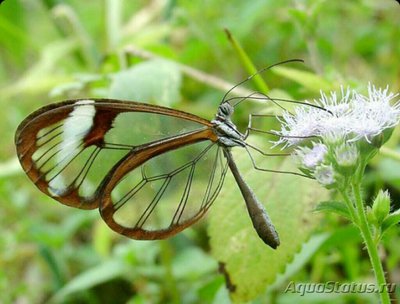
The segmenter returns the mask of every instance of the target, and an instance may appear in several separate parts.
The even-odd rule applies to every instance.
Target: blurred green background
[[[111,97],[143,101],[185,110],[211,120],[225,91],[249,75],[240,58],[224,32],[228,28],[258,69],[280,61],[295,58],[304,59],[305,64],[290,65],[262,74],[273,96],[284,96],[299,100],[316,98],[321,90],[337,89],[342,84],[365,92],[368,82],[381,86],[389,85],[392,92],[399,91],[400,28],[399,24],[400,6],[395,0],[331,1],[326,0],[290,1],[254,0],[250,1],[108,0],[99,1],[25,0],[5,0],[0,6],[0,101],[2,108],[0,124],[0,303],[232,303],[377,303],[377,295],[362,293],[301,294],[284,291],[289,282],[374,282],[370,265],[357,231],[341,218],[331,214],[319,215],[310,211],[321,198],[319,186],[295,177],[277,177],[244,168],[250,181],[262,197],[270,194],[272,217],[282,235],[282,249],[274,252],[254,238],[250,221],[238,217],[245,210],[239,194],[229,196],[236,186],[228,179],[223,192],[210,211],[209,219],[167,241],[133,241],[117,235],[107,228],[96,211],[86,212],[62,206],[38,191],[24,174],[17,161],[13,139],[15,130],[24,117],[39,107],[59,100],[82,97]],[[399,207],[400,165],[398,161],[399,133],[397,129],[388,145],[390,153],[379,154],[369,168],[365,185],[365,195],[373,197],[380,188],[390,189],[394,206]],[[390,282],[400,284],[400,253],[399,230],[397,226],[385,235],[381,254]],[[247,115],[239,112],[238,125],[245,125]],[[248,103],[248,109],[259,109],[259,105]],[[251,82],[246,89],[257,89]]]

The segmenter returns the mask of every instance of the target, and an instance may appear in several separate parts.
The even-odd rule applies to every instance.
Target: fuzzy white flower
[[[373,138],[381,133],[385,130],[393,127],[399,122],[400,116],[400,104],[397,100],[392,106],[391,101],[399,96],[388,91],[388,88],[382,89],[369,84],[368,89],[368,96],[364,96],[354,91],[342,88],[340,99],[334,91],[328,96],[321,92],[321,98],[313,102],[320,108],[305,104],[296,108],[293,114],[285,112],[280,120],[281,124],[281,131],[274,131],[280,136],[279,140],[275,142],[275,146],[282,144],[284,148],[288,146],[298,145],[306,138],[316,137],[321,138],[327,137],[340,138],[345,141],[351,142],[363,139],[370,143]]]
[[[331,185],[335,183],[335,172],[332,166],[330,165],[322,165],[317,167],[314,173],[315,179],[321,184],[325,186],[327,186]]]
[[[338,146],[335,147],[334,151],[335,159],[338,164],[339,165],[343,167],[350,167],[355,165],[359,156],[359,152],[355,144],[349,143],[345,144],[342,144]]]
[[[307,147],[302,147],[297,150],[296,153],[300,159],[301,164],[308,169],[312,170],[316,168],[316,166],[322,163],[327,153],[327,148],[324,144],[318,143],[313,143],[313,148],[311,149]]]

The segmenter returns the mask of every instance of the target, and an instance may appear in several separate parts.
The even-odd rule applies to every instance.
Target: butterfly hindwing
[[[120,233],[136,239],[158,239],[167,237],[177,233],[195,222],[203,216],[217,196],[221,188],[227,169],[227,164],[220,146],[213,142],[201,140],[202,136],[200,132],[185,135],[167,140],[162,144],[145,146],[126,156],[111,172],[104,188],[100,206],[102,217],[112,229]],[[180,147],[175,149],[169,149],[160,153],[159,149],[164,145],[170,147],[179,141]],[[191,145],[182,145],[184,140],[191,141]]]

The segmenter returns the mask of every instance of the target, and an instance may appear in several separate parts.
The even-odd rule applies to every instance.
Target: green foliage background
[[[271,303],[377,303],[375,294],[298,294],[284,291],[289,282],[373,282],[372,272],[357,231],[343,219],[331,214],[319,215],[311,212],[313,206],[326,195],[316,184],[291,176],[275,176],[253,171],[242,156],[238,155],[243,171],[259,196],[269,201],[265,204],[282,236],[283,245],[275,252],[261,244],[254,234],[242,201],[230,176],[208,219],[168,241],[143,242],[129,240],[110,231],[95,212],[85,212],[57,204],[37,190],[23,173],[16,159],[13,137],[18,124],[32,111],[51,102],[78,97],[102,97],[127,98],[178,108],[211,120],[225,91],[231,86],[248,76],[240,58],[223,30],[228,28],[258,69],[286,59],[301,58],[306,63],[281,67],[263,75],[272,96],[285,96],[296,100],[311,99],[317,96],[320,89],[338,89],[341,84],[365,91],[368,81],[380,86],[389,85],[393,92],[399,91],[400,28],[399,23],[400,7],[396,1],[382,0],[330,1],[326,0],[290,1],[254,0],[250,1],[108,0],[99,1],[24,0],[4,0],[0,7],[0,102],[2,109],[0,123],[0,303],[227,303],[233,302]],[[381,187],[390,189],[394,206],[399,207],[400,169],[398,153],[399,132],[397,129],[388,145],[391,150],[375,158],[369,169],[364,194],[372,197]],[[386,234],[381,254],[391,282],[400,284],[400,253],[399,230],[397,226]],[[285,168],[288,164],[259,159],[263,164]],[[238,123],[245,126],[247,115],[239,111]],[[249,110],[260,110],[260,106],[248,103]],[[257,89],[250,83],[246,87],[251,90]]]

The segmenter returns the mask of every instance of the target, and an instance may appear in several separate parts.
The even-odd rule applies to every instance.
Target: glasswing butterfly
[[[28,116],[18,127],[15,138],[18,157],[26,174],[42,192],[63,204],[82,209],[93,209],[98,208],[103,219],[111,229],[132,239],[150,240],[167,238],[183,230],[197,221],[204,215],[217,197],[229,167],[238,185],[254,227],[261,239],[274,249],[280,244],[278,235],[265,209],[241,176],[231,154],[231,147],[247,148],[248,127],[246,134],[240,133],[231,119],[235,106],[245,99],[225,98],[235,86],[225,94],[214,120],[210,121],[186,112],[149,104],[111,99],[90,99],[70,100],[45,106]]]

